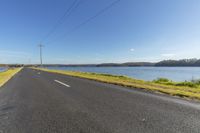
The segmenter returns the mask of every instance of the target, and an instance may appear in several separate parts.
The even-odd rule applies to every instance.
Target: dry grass
[[[0,72],[0,87],[3,85],[17,73],[22,69],[20,68],[15,68],[11,69],[6,70],[8,71]]]
[[[162,84],[148,81],[139,80],[131,78],[125,76],[121,76],[106,74],[91,73],[85,72],[66,71],[58,70],[52,70],[41,68],[33,68],[36,69],[48,72],[62,74],[77,77],[84,78],[88,79],[102,82],[112,84],[134,88],[144,89],[147,90],[159,92],[167,94],[174,96],[184,97],[193,99],[197,99],[200,100],[200,89],[199,87],[197,88],[186,86],[179,86]]]

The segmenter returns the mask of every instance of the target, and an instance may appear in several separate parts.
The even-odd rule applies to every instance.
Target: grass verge
[[[0,88],[2,86],[10,79],[23,68],[13,68],[11,69],[6,70],[8,71],[0,72]]]
[[[192,87],[187,85],[187,83],[184,87],[184,84],[178,85],[170,83],[170,84],[161,83],[160,81],[145,81],[131,78],[124,76],[113,75],[107,74],[90,73],[86,72],[67,71],[59,70],[51,70],[43,68],[32,68],[35,69],[53,73],[62,74],[76,77],[89,79],[106,83],[118,85],[127,87],[134,88],[143,89],[155,92],[159,92],[167,94],[174,96],[184,97],[185,98],[196,99],[200,100],[200,87]]]

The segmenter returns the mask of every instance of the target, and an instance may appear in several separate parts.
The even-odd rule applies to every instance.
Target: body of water
[[[4,67],[0,67],[0,72],[5,71],[7,69]]]
[[[170,79],[174,81],[183,81],[187,80],[189,81],[193,79],[200,79],[200,67],[48,67],[49,69],[64,70],[76,71],[89,72],[103,73],[119,75],[123,75],[135,78],[144,80],[149,81],[162,77]]]

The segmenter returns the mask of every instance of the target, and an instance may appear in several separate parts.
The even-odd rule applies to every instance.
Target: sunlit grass
[[[159,78],[155,80],[152,81],[155,83],[169,85],[178,86],[182,86],[196,88],[200,88],[200,81],[199,80],[185,81],[181,82],[177,82],[164,78]]]
[[[200,87],[191,85],[192,83],[183,82],[177,83],[174,82],[167,79],[160,79],[152,81],[146,81],[130,78],[125,76],[121,76],[106,74],[91,73],[85,72],[66,71],[62,70],[52,70],[41,68],[35,68],[33,69],[38,69],[43,71],[61,74],[77,77],[89,79],[107,83],[114,84],[127,87],[142,89],[159,92],[175,96],[185,97],[193,99],[199,99],[200,101]]]
[[[0,72],[0,87],[4,84],[17,73],[22,69],[20,68],[14,68],[10,69],[6,70],[8,71]]]

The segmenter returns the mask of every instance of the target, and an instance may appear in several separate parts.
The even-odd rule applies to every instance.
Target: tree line
[[[161,61],[155,64],[155,66],[200,66],[200,59],[182,59],[180,60],[167,60]]]
[[[174,67],[183,66],[181,67],[188,66],[196,66],[200,67],[200,59],[195,59],[196,58],[192,59],[188,59],[174,60],[164,60],[156,63],[148,62],[135,62],[119,63],[110,63],[94,64],[44,64],[43,67],[52,67],[50,66],[57,67],[129,67],[146,66],[151,66],[160,67],[158,66]],[[31,64],[27,65],[19,64],[13,64],[1,65],[0,63],[0,68],[1,66],[8,67],[20,67],[24,66],[26,67],[37,66],[41,66],[38,64]]]

